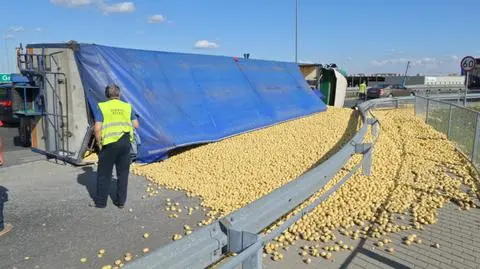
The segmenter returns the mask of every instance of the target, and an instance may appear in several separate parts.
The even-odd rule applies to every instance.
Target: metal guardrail
[[[457,147],[476,168],[480,171],[480,113],[476,110],[463,106],[463,99],[445,98],[441,100],[434,98],[417,97],[415,103],[415,115],[425,118],[425,122],[433,127],[438,131],[444,133],[452,141],[457,145]],[[480,109],[480,94],[471,94],[467,96],[467,105],[479,104],[477,109]]]
[[[358,109],[363,125],[351,140],[330,158],[298,178],[223,218],[203,228],[180,240],[171,243],[125,266],[128,269],[192,268],[204,268],[214,264],[221,268],[234,268],[241,264],[243,269],[262,269],[262,249],[265,244],[281,234],[285,230],[327,198],[338,189],[362,166],[364,175],[370,175],[373,147],[379,132],[379,123],[369,112],[371,108],[380,107],[398,107],[400,103],[413,101],[415,97],[406,97],[404,98],[391,98],[372,100],[358,105]],[[355,154],[363,154],[362,161],[352,169],[333,187],[302,210],[294,215],[270,233],[264,234],[262,231],[293,210],[325,186],[346,164]],[[371,143],[363,143],[370,125],[373,139]],[[230,257],[229,253],[236,253],[236,256]]]
[[[417,95],[426,95],[426,96],[439,94],[452,93],[456,93],[460,94],[464,93],[465,89],[465,85],[454,84],[449,85],[407,85],[406,87],[410,89],[414,89]],[[346,97],[349,98],[359,96],[359,87],[348,87],[346,93]]]

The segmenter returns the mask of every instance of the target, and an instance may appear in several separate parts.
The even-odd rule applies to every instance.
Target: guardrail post
[[[428,123],[429,106],[430,101],[431,100],[427,99],[426,112],[425,123]]]
[[[395,99],[395,108],[398,108],[399,106],[399,100],[397,99]]]
[[[368,120],[367,118],[367,123],[372,126],[372,135],[375,139],[378,136],[379,132],[379,124],[377,120],[373,118],[369,118]]]
[[[452,105],[449,105],[449,117],[448,124],[447,137],[450,138],[451,134],[451,130],[452,114]]]
[[[477,113],[476,117],[475,128],[475,133],[473,143],[473,147],[472,151],[471,162],[475,165],[476,150],[478,142],[478,137],[480,133],[479,127],[479,121],[480,113]]]
[[[263,249],[261,247],[255,254],[251,256],[242,263],[242,269],[262,269],[263,267],[263,258],[262,253]],[[257,235],[254,236],[256,237],[251,237],[249,241],[244,239],[244,243],[248,245],[254,244],[258,239]]]
[[[362,165],[362,169],[363,175],[368,176],[372,175],[371,174],[372,160],[372,144],[370,143],[365,143],[361,144],[356,144],[355,147],[355,153],[359,154],[363,154]]]
[[[250,246],[256,243],[259,239],[259,235],[245,231],[241,231],[235,228],[235,226],[232,222],[235,220],[231,219],[225,219],[220,221],[220,222],[227,234],[228,238],[228,242],[227,246],[228,252],[238,253],[241,252]],[[263,265],[262,260],[263,259],[262,254],[263,249],[261,247],[256,253],[243,261],[242,265],[242,269],[261,269]]]
[[[417,95],[415,95],[414,100],[414,113],[416,117],[418,114],[418,103],[420,99]]]

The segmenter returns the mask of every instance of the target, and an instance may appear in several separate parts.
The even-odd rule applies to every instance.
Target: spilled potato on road
[[[203,225],[209,224],[216,217],[220,217],[232,212],[265,195],[304,173],[312,167],[319,161],[327,158],[347,142],[355,133],[359,124],[358,115],[353,115],[351,109],[329,107],[327,111],[302,118],[286,122],[267,128],[243,134],[214,143],[195,148],[174,156],[162,162],[142,166],[134,165],[132,169],[135,174],[146,177],[150,180],[168,188],[185,191],[191,196],[201,196],[203,206],[210,209],[209,218]]]
[[[424,225],[437,223],[437,210],[449,201],[455,202],[462,208],[467,210],[476,206],[471,196],[462,188],[462,184],[474,193],[478,193],[478,178],[469,162],[455,149],[455,145],[443,135],[424,123],[422,119],[415,117],[412,109],[374,111],[374,114],[382,126],[379,138],[375,145],[372,176],[368,177],[362,175],[358,172],[337,191],[312,211],[299,220],[280,236],[265,246],[265,253],[275,256],[285,247],[293,244],[300,239],[313,242],[329,243],[336,240],[336,235],[341,234],[355,240],[368,237],[382,239],[376,245],[382,247],[391,240],[383,238],[395,232],[416,229],[423,229]],[[341,172],[324,188],[284,218],[264,232],[270,232],[287,219],[309,204],[336,183],[346,172]],[[413,243],[421,244],[422,240],[413,235],[408,238],[406,245]],[[351,168],[358,160],[353,159],[347,166]],[[394,254],[393,248],[387,247],[385,251]],[[411,220],[406,225],[404,220],[406,216]],[[316,252],[311,251],[310,255]]]
[[[282,252],[299,240],[311,241],[315,244],[304,251],[310,257],[330,259],[335,251],[352,251],[352,246],[334,243],[339,233],[355,240],[367,237],[378,238],[383,246],[392,241],[384,237],[392,233],[415,229],[423,229],[424,225],[437,223],[437,210],[449,201],[456,202],[462,209],[476,208],[471,195],[465,191],[462,185],[468,186],[471,192],[478,193],[478,179],[470,164],[455,148],[454,143],[413,115],[413,109],[373,111],[380,123],[381,133],[375,145],[372,176],[366,177],[358,172],[338,190],[311,212],[298,221],[274,241],[267,244],[264,250],[274,261],[281,261]],[[143,176],[160,185],[173,189],[186,191],[189,196],[201,196],[203,206],[209,208],[208,219],[201,224],[205,225],[250,203],[303,174],[311,168],[329,157],[345,144],[359,128],[359,120],[352,110],[331,107],[325,112],[316,114],[192,149],[162,162],[143,166],[136,165],[132,167],[135,174]],[[290,217],[312,202],[337,182],[362,158],[357,154],[324,188],[264,232],[269,233]],[[395,249],[388,247],[386,251],[393,254]],[[408,217],[408,223],[396,221]]]

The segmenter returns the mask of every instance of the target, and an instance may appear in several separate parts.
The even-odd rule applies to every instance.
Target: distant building
[[[455,75],[457,76],[425,76],[425,85],[463,85],[465,82],[465,76],[461,76]]]
[[[389,73],[378,73],[369,75],[361,74],[362,76],[359,74],[347,77],[348,85],[350,87],[357,87],[362,81],[366,81],[368,86],[373,86],[376,84],[384,83],[385,84],[401,84],[405,83],[405,85],[429,85],[433,86],[440,85],[460,85],[464,84],[465,78],[464,76],[454,75],[439,75],[441,76],[423,75],[419,74],[414,76],[405,76],[401,74]]]
[[[373,86],[377,84],[404,84],[408,86],[411,85],[439,86],[444,85],[463,85],[465,82],[465,76],[456,74],[438,75],[430,75],[420,74],[405,77],[404,74],[396,73],[375,73],[371,74],[360,73],[346,76],[348,87],[357,87],[362,81],[366,82],[369,87]],[[309,85],[314,86],[317,81],[317,69],[324,66],[320,64],[300,64],[299,67]],[[477,82],[480,89],[480,59],[477,59],[478,63],[478,69],[474,69],[476,75],[474,78],[472,71],[471,81]]]

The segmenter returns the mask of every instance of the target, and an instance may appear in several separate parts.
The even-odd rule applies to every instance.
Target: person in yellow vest
[[[111,84],[106,87],[105,92],[108,101],[99,103],[95,117],[95,124],[94,131],[97,144],[100,149],[97,176],[97,193],[91,206],[102,208],[106,208],[112,175],[113,167],[115,164],[117,177],[117,189],[116,198],[113,202],[118,208],[123,208],[126,203],[129,171],[131,161],[130,154],[131,143],[134,138],[133,133],[134,129],[138,128],[139,124],[131,105],[120,100],[120,89],[117,85]]]
[[[367,86],[365,82],[366,81],[362,81],[362,82],[359,86],[359,99],[364,100],[366,97],[366,90]]]

